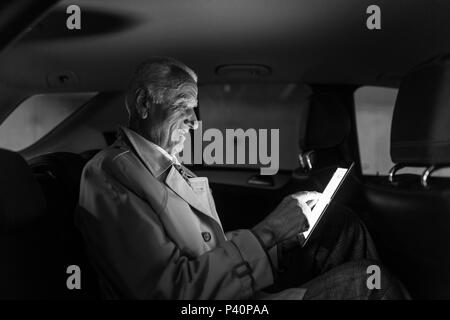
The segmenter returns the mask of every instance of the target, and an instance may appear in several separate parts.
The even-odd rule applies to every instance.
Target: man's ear
[[[141,88],[136,91],[136,106],[135,104],[136,111],[141,119],[146,119],[148,116],[149,112],[148,99],[147,92],[146,90]]]

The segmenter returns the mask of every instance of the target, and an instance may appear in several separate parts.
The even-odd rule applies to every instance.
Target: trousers
[[[329,208],[305,245],[297,239],[288,240],[278,245],[279,270],[274,285],[258,293],[255,299],[320,300],[405,299],[410,299],[409,294],[400,281],[382,264],[372,239],[364,223],[349,208],[335,204]]]

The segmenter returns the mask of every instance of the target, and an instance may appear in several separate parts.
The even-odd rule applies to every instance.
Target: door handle
[[[273,176],[269,175],[253,175],[248,179],[247,183],[251,185],[266,186],[272,187],[276,184],[275,183]]]

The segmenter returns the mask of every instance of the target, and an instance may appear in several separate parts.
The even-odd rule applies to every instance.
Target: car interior
[[[4,1],[1,18],[0,59],[0,253],[0,299],[101,299],[95,271],[87,256],[85,246],[73,220],[78,201],[81,173],[85,164],[99,151],[115,141],[117,128],[128,120],[123,98],[130,75],[140,62],[152,56],[171,56],[189,65],[199,75],[199,97],[198,116],[205,128],[280,128],[280,167],[276,175],[262,176],[257,166],[192,164],[186,166],[198,175],[208,177],[218,211],[225,231],[252,227],[270,213],[286,195],[303,190],[323,191],[336,168],[355,163],[353,173],[332,204],[350,208],[366,223],[384,263],[403,283],[414,299],[450,299],[450,175],[438,174],[450,166],[450,3],[443,1],[380,1],[382,29],[369,31],[365,25],[370,1],[353,0],[333,1],[291,0],[282,2],[251,0],[242,1],[84,0],[76,1],[81,10],[81,30],[66,29],[67,9],[71,1],[31,1]],[[362,134],[374,138],[370,128],[359,127],[355,91],[366,86],[396,90],[392,119],[386,122],[386,151],[373,151],[373,159],[380,153],[393,164],[387,172],[368,173],[362,158]],[[25,123],[14,112],[33,102],[41,107],[29,118],[41,127],[47,123],[44,117],[54,120],[48,129],[42,131],[18,125]],[[82,290],[66,290],[67,269],[68,265],[79,265],[82,271]],[[35,137],[28,142],[13,144],[25,133]],[[382,113],[374,105],[370,114]]]

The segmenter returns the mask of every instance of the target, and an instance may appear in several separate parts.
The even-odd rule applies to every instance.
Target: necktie
[[[185,170],[184,169],[180,164],[174,163],[173,164],[173,165],[178,171],[182,176],[187,183],[191,186],[191,184],[189,180],[189,178],[192,178],[192,175],[191,175]]]

